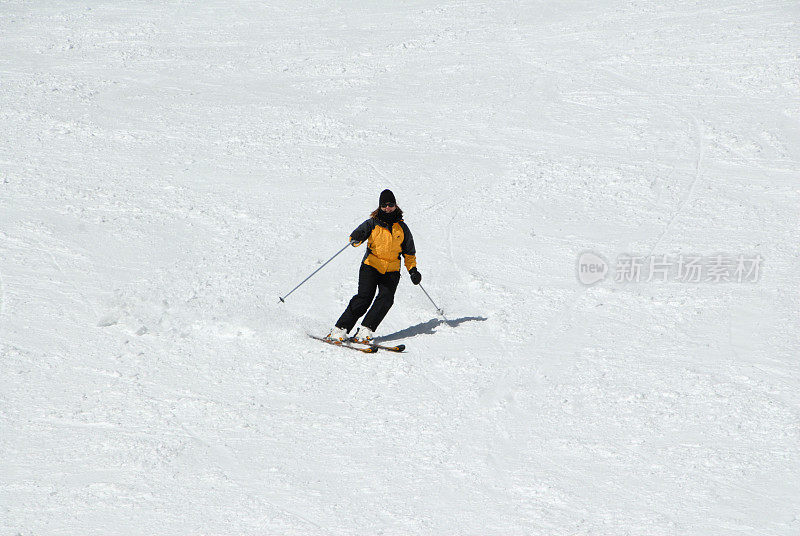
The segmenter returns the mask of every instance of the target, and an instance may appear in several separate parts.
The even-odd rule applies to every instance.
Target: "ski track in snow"
[[[357,4],[224,2],[29,3],[13,0],[0,6],[0,111],[4,126],[0,163],[0,536],[38,534],[615,535],[795,535],[800,529],[799,398],[796,281],[800,160],[798,7],[789,1],[713,0],[705,3],[541,2]],[[414,234],[423,284],[447,316],[444,322],[404,272],[395,302],[377,335],[409,345],[404,354],[359,355],[306,339],[330,328],[354,292],[361,249],[347,249],[281,305],[277,299],[344,245],[349,232],[367,217],[383,187],[393,189]],[[584,250],[605,256],[759,254],[765,261],[756,283],[602,282],[588,288],[577,281],[574,262]]]
[[[704,139],[704,130],[699,120],[693,113],[682,107],[674,107],[668,102],[664,102],[668,107],[672,108],[688,117],[696,127],[697,151],[697,155],[694,167],[695,172],[690,184],[685,193],[681,198],[677,206],[673,212],[663,230],[658,236],[648,254],[653,255],[661,241],[668,232],[688,201],[692,198],[701,175],[702,169],[702,164],[706,145]],[[621,80],[631,87],[643,93],[651,96],[655,101],[660,99],[658,93],[650,91],[635,82],[608,69],[603,70],[614,78]]]

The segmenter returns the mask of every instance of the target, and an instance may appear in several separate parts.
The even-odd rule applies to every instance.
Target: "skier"
[[[379,208],[372,212],[369,218],[357,227],[350,236],[350,242],[353,247],[357,247],[367,239],[367,250],[359,271],[358,293],[353,296],[345,310],[326,338],[344,341],[361,316],[366,314],[354,337],[357,342],[369,343],[373,339],[375,331],[392,306],[396,289],[400,279],[401,255],[409,273],[412,283],[418,286],[422,277],[416,267],[415,248],[412,235],[408,227],[402,219],[403,213],[396,203],[395,195],[388,188],[379,195]],[[378,292],[373,304],[376,288]]]

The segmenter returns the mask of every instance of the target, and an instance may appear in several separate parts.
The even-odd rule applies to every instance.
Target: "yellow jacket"
[[[407,225],[401,220],[392,224],[386,223],[375,217],[371,217],[356,228],[350,236],[350,240],[360,243],[367,239],[367,251],[364,257],[363,263],[373,267],[382,274],[399,271],[401,266],[400,257],[403,256],[406,269],[410,270],[416,266],[415,247],[412,235]]]

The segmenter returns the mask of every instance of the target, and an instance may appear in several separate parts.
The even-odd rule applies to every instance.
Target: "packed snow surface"
[[[800,364],[797,239],[800,225],[800,5],[790,0],[624,1],[307,1],[3,1],[0,11],[0,535],[608,535],[675,536],[790,535],[800,534]],[[394,307],[377,333],[386,342],[405,342],[408,352],[366,355],[314,342],[305,333],[326,334],[354,292],[363,248],[346,250],[281,304],[278,299],[346,244],[348,235],[374,209],[381,189],[393,189],[416,241],[422,284],[445,315],[403,274]],[[609,271],[592,285],[580,278],[580,255]],[[719,272],[719,259],[753,261],[746,272]],[[696,257],[703,269],[700,279],[674,272]],[[642,276],[624,270],[627,255],[643,259]],[[650,271],[652,258],[669,261],[672,272]]]

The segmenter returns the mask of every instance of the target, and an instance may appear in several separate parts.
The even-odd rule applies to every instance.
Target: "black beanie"
[[[379,205],[383,205],[385,203],[395,203],[396,205],[396,200],[394,195],[391,190],[386,189],[381,192],[379,199]]]

